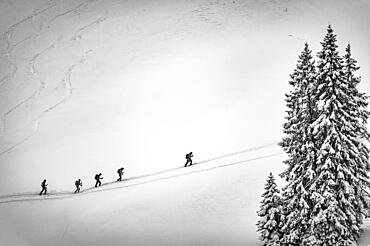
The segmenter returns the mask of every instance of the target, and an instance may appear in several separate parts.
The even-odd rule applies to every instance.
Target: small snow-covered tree
[[[284,215],[284,225],[282,229],[283,234],[282,245],[300,245],[303,238],[307,236],[308,224],[308,220],[310,212],[309,202],[310,196],[306,189],[310,181],[314,175],[314,166],[316,154],[312,133],[310,125],[315,119],[315,108],[313,90],[315,88],[316,76],[314,62],[308,44],[305,44],[304,49],[299,57],[298,64],[291,77],[291,81],[289,82],[293,89],[287,96],[288,117],[286,117],[287,121],[284,125],[284,130],[285,136],[281,145],[289,156],[285,163],[288,167],[282,175],[288,183],[283,189]]]
[[[259,238],[263,243],[264,246],[280,246],[281,232],[280,233],[281,223],[281,199],[279,195],[279,191],[275,182],[274,177],[271,172],[268,177],[267,182],[265,186],[265,191],[262,195],[263,198],[261,202],[260,209],[257,213],[259,217],[261,217],[257,223],[257,231],[261,233]]]
[[[312,124],[315,145],[317,149],[317,156],[313,170],[314,175],[307,188],[310,195],[311,209],[309,224],[310,230],[308,238],[304,241],[304,245],[321,246],[341,245],[346,246],[355,244],[359,236],[359,224],[357,220],[358,212],[358,200],[356,196],[362,189],[358,186],[367,184],[367,180],[359,181],[359,167],[365,164],[359,145],[359,136],[354,123],[359,119],[350,111],[355,107],[356,101],[349,92],[350,86],[345,74],[342,57],[337,52],[336,37],[330,24],[322,44],[322,50],[318,53],[317,80],[315,91],[316,112],[317,118]],[[364,172],[362,177],[366,177]]]

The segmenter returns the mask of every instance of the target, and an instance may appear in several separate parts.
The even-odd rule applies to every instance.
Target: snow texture
[[[260,245],[256,231],[257,211],[265,179],[269,172],[278,173],[283,169],[282,155],[260,160],[254,158],[279,153],[279,148],[268,147],[260,149],[251,156],[247,152],[204,163],[211,170],[186,174],[189,170],[176,169],[184,164],[184,154],[193,151],[195,163],[280,139],[285,103],[283,97],[288,87],[286,83],[297,55],[305,41],[316,45],[321,40],[323,31],[328,22],[332,23],[342,39],[342,48],[349,39],[354,47],[353,54],[362,66],[361,75],[363,81],[370,81],[368,53],[370,53],[369,4],[365,1],[327,1],[181,0],[177,1],[163,0],[154,1],[144,0],[34,0],[30,1],[0,1],[0,195],[0,245],[98,245],[120,243],[127,245]],[[102,172],[106,183],[117,179],[116,169],[125,166],[125,178],[138,178],[73,195],[75,179],[81,178],[85,188],[94,186],[94,173]],[[39,192],[40,182],[47,178],[51,195],[40,200],[33,195]],[[366,226],[361,245],[369,245],[369,230]],[[217,167],[248,160],[248,164]],[[368,83],[362,86],[369,95],[370,87]],[[190,167],[195,170],[206,168],[202,165]]]

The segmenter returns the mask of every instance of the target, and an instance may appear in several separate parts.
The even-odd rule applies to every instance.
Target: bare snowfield
[[[288,81],[304,42],[308,42],[315,53],[319,51],[326,26],[332,23],[342,53],[347,42],[351,42],[353,55],[361,67],[362,90],[370,95],[370,28],[370,2],[365,0],[318,1],[186,0],[173,1],[167,0],[49,0],[0,0],[0,245],[109,245],[120,243],[124,245],[259,245],[255,226],[260,197],[267,175],[271,171],[276,175],[284,170],[282,149],[274,145],[181,169],[185,153],[194,151],[196,162],[281,140],[285,106],[284,95],[289,90]],[[116,169],[124,165],[126,182],[112,183],[72,196],[74,180],[81,178],[85,188],[94,185],[93,175],[102,171],[105,183],[116,179]],[[36,195],[44,178],[48,180],[51,195],[42,200]],[[370,242],[370,226],[368,222],[361,244],[368,246]]]

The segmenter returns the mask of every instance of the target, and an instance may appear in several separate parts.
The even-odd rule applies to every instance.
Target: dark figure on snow
[[[100,173],[98,174],[96,174],[95,177],[96,182],[95,187],[100,186],[101,186],[101,181],[100,180],[104,178],[100,176],[102,176],[102,174]]]
[[[46,179],[45,178],[41,184],[42,189],[39,195],[42,195],[43,191],[45,196],[46,195],[47,189]]]
[[[186,154],[186,161],[187,159],[185,166],[183,167],[187,167],[188,163],[190,167],[192,164],[192,159],[190,159],[194,156],[193,155],[191,151],[190,153]]]
[[[82,188],[82,183],[81,179],[79,179],[75,181],[76,191],[73,193],[79,193],[80,192],[80,188]]]
[[[122,177],[124,168],[122,167],[118,169],[117,172],[119,176],[120,177],[116,180],[118,181],[122,181]]]

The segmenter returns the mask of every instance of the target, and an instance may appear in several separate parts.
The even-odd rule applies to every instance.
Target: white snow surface
[[[271,165],[271,163],[281,163],[283,155],[277,145],[222,159],[145,177],[108,184],[95,189],[87,189],[79,194],[56,192],[44,197],[33,194],[8,196],[0,198],[0,221],[6,221],[0,233],[0,245],[6,245],[133,245],[260,245],[255,227],[260,197],[264,188],[264,182],[270,171],[277,173],[282,165]]]
[[[192,151],[197,162],[281,139],[285,110],[284,93],[289,91],[288,82],[304,43],[308,42],[314,53],[318,52],[328,24],[333,26],[342,56],[347,42],[351,42],[353,56],[361,67],[361,90],[370,95],[370,28],[370,2],[363,0],[291,1],[217,0],[156,0],[44,0],[20,1],[1,0],[0,8],[0,245],[109,245],[120,243],[124,245],[259,245],[256,230],[256,214],[265,181],[271,170],[276,177],[284,168],[280,148],[272,146],[219,159],[182,169],[185,154]],[[116,169],[125,166],[126,182],[109,184],[73,196],[74,180],[81,178],[85,188],[93,186],[95,173],[103,172],[103,183],[116,180]],[[48,180],[51,194],[42,200],[36,195],[44,178]],[[370,245],[370,230],[367,222],[360,245]],[[232,166],[227,164],[249,160]]]

